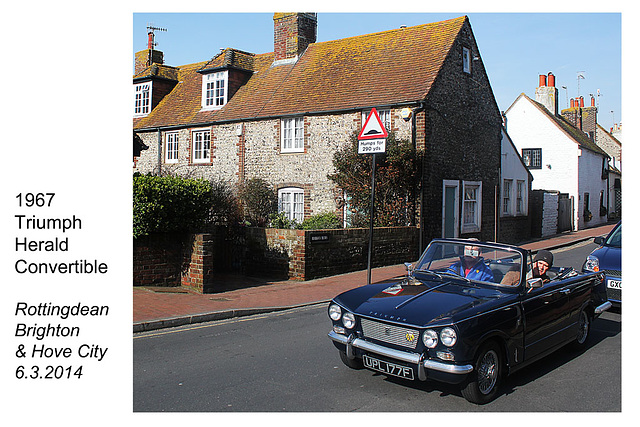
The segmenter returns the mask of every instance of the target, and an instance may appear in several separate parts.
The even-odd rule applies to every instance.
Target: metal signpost
[[[386,139],[388,134],[384,126],[381,121],[376,109],[372,108],[358,137],[358,154],[372,154],[372,178],[371,201],[368,252],[367,284],[371,284],[371,263],[373,244],[374,205],[375,185],[375,175],[376,153],[386,153]]]

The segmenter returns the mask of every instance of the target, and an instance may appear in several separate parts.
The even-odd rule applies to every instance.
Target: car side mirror
[[[599,236],[594,238],[594,243],[601,246],[604,245],[605,241],[605,238],[603,236]]]
[[[527,292],[529,292],[534,289],[539,288],[543,286],[543,280],[540,278],[533,278],[527,280]]]

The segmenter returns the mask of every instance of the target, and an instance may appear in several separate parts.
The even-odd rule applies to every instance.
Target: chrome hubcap
[[[494,350],[489,350],[483,357],[478,368],[478,386],[481,393],[486,395],[492,391],[496,383],[498,375],[498,357]]]

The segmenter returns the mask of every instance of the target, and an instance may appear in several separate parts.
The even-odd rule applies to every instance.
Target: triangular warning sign
[[[368,116],[362,129],[358,137],[359,140],[375,139],[386,138],[388,135],[388,133],[381,121],[376,109],[372,108],[371,112]]]

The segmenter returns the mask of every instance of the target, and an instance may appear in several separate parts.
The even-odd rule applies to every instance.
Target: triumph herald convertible
[[[504,377],[570,343],[579,348],[585,346],[593,319],[612,306],[607,299],[604,273],[581,273],[571,268],[551,268],[543,277],[536,277],[531,252],[515,246],[458,239],[439,239],[431,242],[415,266],[407,265],[407,276],[401,280],[362,286],[343,293],[334,298],[327,309],[333,324],[329,336],[347,367],[358,369],[363,368],[410,380],[431,380],[460,385],[462,394],[470,403],[483,404],[495,399]]]

